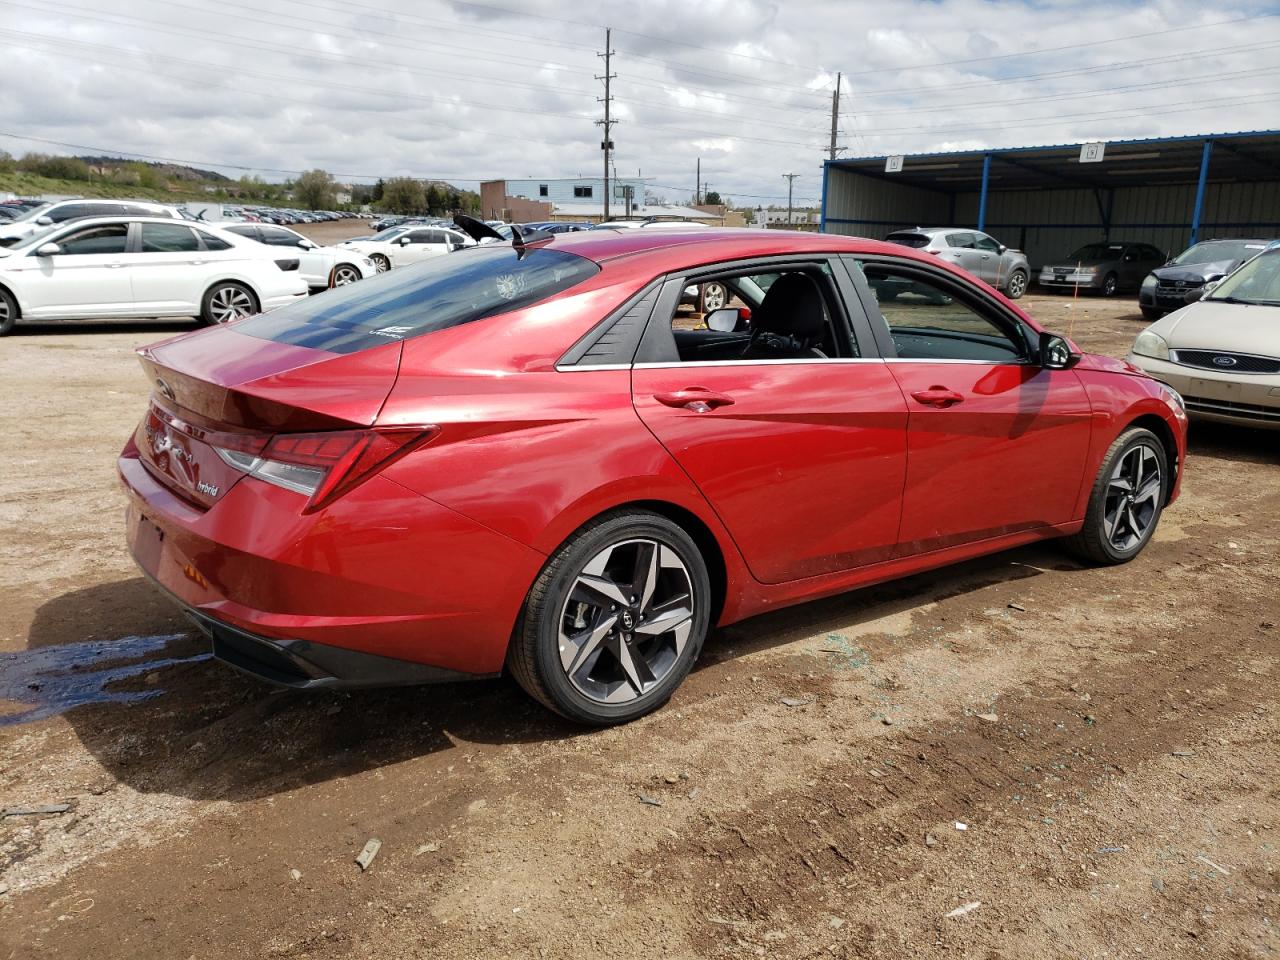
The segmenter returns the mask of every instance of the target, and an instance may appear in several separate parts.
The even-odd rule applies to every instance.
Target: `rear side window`
[[[888,235],[887,241],[897,244],[918,249],[928,246],[931,237],[923,234],[908,232],[898,232]]]
[[[198,251],[201,247],[195,234],[190,228],[178,224],[143,223],[141,231],[141,251],[154,253]]]
[[[219,251],[231,249],[232,244],[224,239],[202,231],[196,231],[206,251]]]
[[[598,273],[600,266],[584,258],[552,249],[530,249],[521,258],[511,246],[495,244],[433,259],[411,267],[401,268],[237,323],[237,332],[273,341],[340,353],[350,353],[527,307],[581,283]]]

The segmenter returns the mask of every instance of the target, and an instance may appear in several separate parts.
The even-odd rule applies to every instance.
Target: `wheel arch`
[[[16,312],[14,319],[21,319],[23,315],[22,304],[17,294],[12,287],[0,281],[0,290],[7,294],[13,302],[15,306]]]
[[[202,309],[206,299],[214,288],[222,284],[232,283],[248,290],[255,300],[259,311],[262,309],[263,297],[258,285],[243,275],[235,274],[225,274],[207,283],[200,297],[199,304]]]
[[[1179,450],[1174,432],[1164,418],[1154,413],[1143,413],[1126,423],[1120,433],[1136,427],[1148,429],[1160,440],[1166,454],[1166,461],[1174,476],[1167,486],[1165,497],[1165,506],[1170,502],[1177,483],[1177,476],[1180,471]]]

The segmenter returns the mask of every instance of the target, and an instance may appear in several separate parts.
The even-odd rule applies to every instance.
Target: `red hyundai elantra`
[[[226,663],[273,682],[299,688],[407,684],[511,672],[532,696],[571,719],[600,725],[631,720],[663,704],[694,664],[709,630],[760,612],[1047,538],[1062,537],[1092,563],[1123,563],[1142,551],[1179,488],[1187,422],[1178,394],[1125,362],[1080,353],[986,285],[930,256],[876,241],[785,232],[644,230],[579,233],[472,248],[257,316],[165,341],[139,351],[154,390],[149,410],[118,462],[129,502],[127,540],[139,566],[184,607]],[[688,312],[686,291],[714,283],[726,307],[705,316]]]

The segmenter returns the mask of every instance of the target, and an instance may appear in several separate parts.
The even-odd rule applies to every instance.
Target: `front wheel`
[[[1026,273],[1020,270],[1016,270],[1009,276],[1006,287],[1005,293],[1008,298],[1014,300],[1021,298],[1026,292],[1028,284],[1028,277]]]
[[[1101,288],[1101,293],[1106,297],[1111,297],[1115,295],[1118,289],[1118,279],[1115,273],[1108,273],[1104,278]]]
[[[1114,441],[1104,457],[1092,490],[1082,530],[1067,541],[1069,548],[1084,560],[1101,565],[1113,565],[1128,562],[1140,553],[1153,536],[1161,514],[1171,479],[1166,451],[1158,437],[1148,429],[1134,427],[1124,432]]]
[[[207,325],[224,324],[257,313],[259,308],[253,293],[242,284],[226,281],[214,285],[206,293],[203,299],[200,320]]]
[[[390,261],[385,255],[375,253],[369,258],[373,261],[377,273],[382,273],[387,272],[390,268]]]
[[[333,286],[337,287],[351,284],[362,279],[362,274],[354,265],[343,263],[336,266],[334,270]]]
[[[0,289],[0,337],[10,334],[15,326],[18,313],[18,307],[13,297],[4,290]]]
[[[661,515],[637,510],[608,514],[581,529],[552,557],[531,589],[507,657],[508,668],[526,692],[552,710],[574,721],[599,726],[628,722],[661,707],[685,678],[699,654],[709,627],[711,592],[706,565],[698,548],[682,528]]]

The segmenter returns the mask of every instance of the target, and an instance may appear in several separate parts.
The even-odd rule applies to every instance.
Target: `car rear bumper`
[[[213,641],[215,654],[243,671],[286,686],[315,687],[411,684],[468,675],[491,676],[502,669],[508,641],[528,589],[546,559],[538,552],[377,475],[320,511],[303,515],[301,496],[248,477],[232,485],[207,511],[176,495],[146,469],[131,442],[117,463],[127,497],[126,537],[131,554],[142,571],[180,604]]]
[[[1149,375],[1168,384],[1182,396],[1189,416],[1194,419],[1269,429],[1280,429],[1280,375],[1256,375],[1222,374],[1212,370],[1152,358],[1130,353],[1127,359]]]

